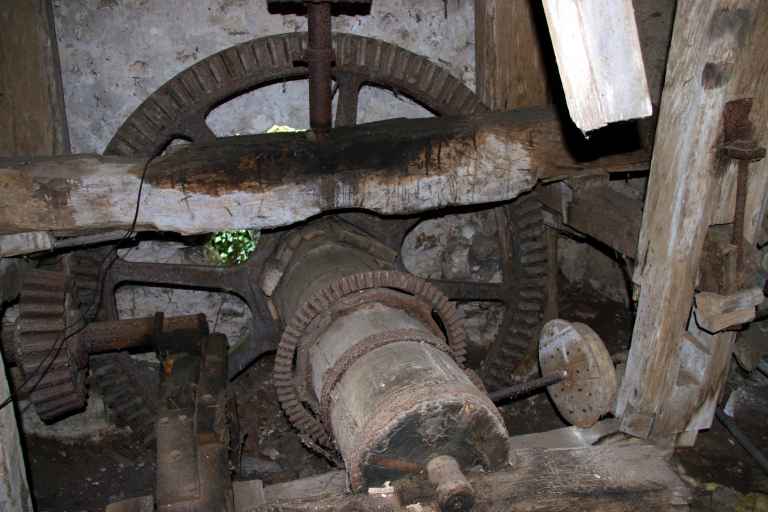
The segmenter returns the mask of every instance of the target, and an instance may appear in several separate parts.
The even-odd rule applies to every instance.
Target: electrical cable
[[[97,299],[89,308],[85,314],[81,310],[78,320],[72,325],[83,324],[73,332],[67,334],[68,327],[65,322],[64,334],[41,360],[35,370],[28,375],[16,390],[12,391],[0,404],[0,411],[13,402],[16,392],[20,391],[36,377],[38,377],[36,382],[27,392],[31,392],[35,390],[49,370],[60,353],[67,341],[85,329],[88,325],[87,317],[91,316],[96,317],[101,307],[103,294],[103,288],[107,273],[118,258],[117,252],[122,244],[134,235],[139,214],[143,189],[150,164],[161,154],[162,149],[146,160],[140,180],[135,208],[130,228],[106,254],[99,265],[99,282]],[[44,370],[40,370],[46,364],[46,360],[49,360]],[[114,254],[114,258],[107,262]],[[90,310],[96,308],[92,314]]]

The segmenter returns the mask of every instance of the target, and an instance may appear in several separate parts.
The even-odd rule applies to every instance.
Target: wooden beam
[[[553,47],[570,115],[577,127],[585,132],[599,128],[613,122],[650,116],[652,109],[636,25],[632,0],[542,0]]]
[[[550,49],[545,27],[544,34],[538,33],[545,23],[539,0],[475,0],[475,25],[476,89],[481,101],[493,111],[506,111],[521,108],[550,104],[550,88],[545,56]]]
[[[640,509],[668,511],[686,507],[690,499],[690,491],[665,461],[666,453],[653,446],[638,444],[579,448],[532,448],[510,450],[510,470],[488,473],[476,473],[467,475],[475,491],[475,504],[472,510],[478,512],[524,510],[529,512],[551,510],[609,510],[613,512],[635,511]],[[296,511],[334,511],[357,507],[367,510],[386,510],[387,500],[373,495],[350,495],[345,493],[345,476],[342,471],[307,479],[264,487],[265,508]],[[393,482],[393,491],[402,506],[420,503],[423,510],[433,510],[434,486],[416,479]]]
[[[626,372],[619,394],[616,411],[622,418],[622,431],[641,437],[663,438],[681,431],[680,418],[675,404],[667,400],[680,384],[684,332],[690,315],[695,281],[699,268],[705,236],[715,210],[713,202],[719,195],[719,171],[723,168],[717,156],[724,107],[728,99],[729,83],[737,79],[746,68],[734,66],[739,53],[745,51],[754,20],[753,12],[759,0],[722,0],[707,2],[679,0],[678,4],[645,206],[639,244],[635,279],[641,287],[637,314]]]
[[[69,142],[53,16],[50,0],[4,0],[0,13],[0,112],[0,155],[8,156],[31,155],[53,155],[69,153]]]
[[[261,229],[291,224],[321,212],[336,209],[359,208],[386,214],[407,214],[453,205],[488,203],[510,199],[532,188],[539,179],[585,173],[624,171],[648,165],[643,152],[608,156],[585,162],[575,158],[564,141],[558,120],[550,110],[529,110],[450,119],[395,120],[333,131],[327,144],[316,144],[305,134],[271,134],[220,139],[210,144],[188,146],[148,164],[143,185],[137,225],[140,230],[163,230],[191,234],[238,228]],[[86,231],[125,229],[132,226],[145,160],[81,155],[51,159],[0,162],[0,192],[6,200],[0,204],[0,234],[46,231],[68,234]]]
[[[561,214],[563,224],[580,233],[588,235],[630,258],[635,259],[642,218],[642,201],[617,191],[610,187],[608,183],[599,179],[599,184],[579,186],[579,180],[571,180],[573,187],[563,182],[540,187],[537,191],[542,201],[548,208]]]

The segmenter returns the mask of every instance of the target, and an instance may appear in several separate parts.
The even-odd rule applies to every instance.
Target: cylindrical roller
[[[436,455],[451,454],[464,468],[479,464],[490,470],[506,463],[507,432],[497,409],[484,393],[477,388],[452,358],[442,337],[437,337],[431,328],[402,310],[374,303],[338,318],[319,337],[310,354],[313,387],[350,474],[350,481],[355,489],[381,485],[405,476],[404,467],[415,465],[422,467]],[[342,377],[333,385],[336,376],[339,368],[344,369]]]
[[[485,393],[473,383],[455,359],[461,348],[448,343],[442,329],[447,329],[454,341],[460,321],[452,316],[441,316],[440,324],[432,316],[445,310],[448,300],[419,279],[395,272],[380,272],[393,277],[370,286],[365,283],[379,273],[370,270],[389,270],[392,264],[371,255],[364,247],[351,247],[328,233],[321,235],[316,232],[298,245],[274,296],[282,317],[290,319],[280,346],[290,338],[297,342],[294,372],[290,375],[282,366],[295,360],[290,352],[277,351],[275,379],[283,407],[299,428],[306,428],[308,435],[315,431],[305,426],[318,420],[317,427],[330,433],[347,467],[353,489],[358,490],[383,485],[413,472],[413,468],[425,469],[428,462],[441,455],[451,455],[461,469],[479,465],[491,471],[507,463],[507,434],[501,415]],[[317,418],[307,417],[298,401],[306,402]]]

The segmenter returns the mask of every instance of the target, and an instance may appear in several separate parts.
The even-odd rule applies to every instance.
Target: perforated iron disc
[[[542,330],[539,343],[539,358],[542,374],[546,375],[561,370],[565,370],[569,373],[566,380],[548,387],[548,393],[563,417],[570,423],[579,427],[591,427],[604,415],[611,411],[618,388],[616,372],[609,353],[601,339],[591,328],[584,324],[555,319],[545,324]]]

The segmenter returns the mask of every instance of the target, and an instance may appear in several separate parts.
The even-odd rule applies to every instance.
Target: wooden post
[[[62,154],[69,152],[69,144],[60,74],[58,54],[50,0],[4,0],[0,9],[0,101],[0,155],[5,156]],[[0,409],[0,510],[33,511],[13,402]],[[0,259],[0,305],[7,299],[15,298],[18,283],[10,270],[16,266]],[[3,360],[0,353],[0,402],[11,395]],[[0,202],[5,202],[5,193],[0,191]]]
[[[4,0],[0,9],[0,108],[0,156],[56,155],[69,153],[69,142],[53,16],[49,0]]]
[[[550,48],[547,37],[538,32],[544,22],[539,0],[475,0],[476,89],[481,101],[493,111],[506,111],[524,107],[539,106],[550,103],[550,89],[545,57]]]
[[[719,193],[721,162],[718,157],[717,146],[722,134],[723,109],[729,97],[730,84],[738,79],[749,67],[740,64],[739,57],[754,42],[750,37],[759,0],[722,0],[706,2],[678,0],[675,21],[641,231],[635,278],[641,288],[637,315],[626,372],[618,397],[617,414],[622,417],[621,430],[634,436],[661,438],[684,431],[679,409],[670,398],[688,384],[681,366],[690,361],[685,347],[696,345],[696,340],[684,335],[691,311],[694,288],[706,233],[711,221]]]
[[[546,65],[551,49],[546,32],[546,24],[539,0],[475,0],[476,88],[482,102],[494,111],[507,111],[520,108],[543,106],[551,103],[551,75]],[[547,229],[546,240],[549,268],[547,274],[547,297],[544,315],[544,321],[558,317],[558,290],[557,233],[552,229]]]
[[[543,0],[545,14],[569,111],[574,122],[584,133],[613,122],[651,116],[652,110],[632,2],[632,0]]]

